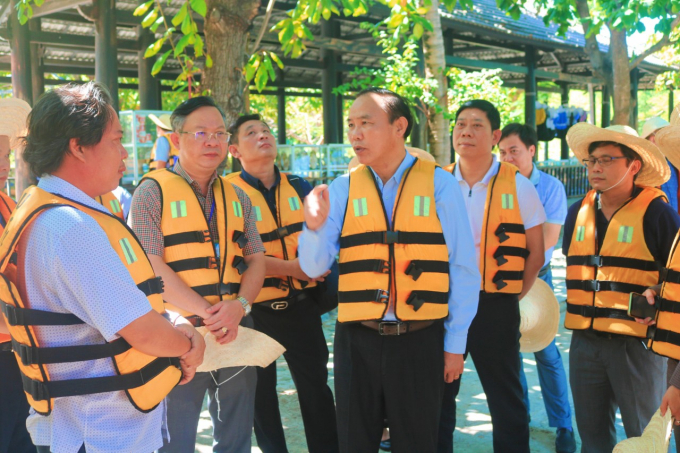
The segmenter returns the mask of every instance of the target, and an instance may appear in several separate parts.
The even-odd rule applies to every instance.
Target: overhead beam
[[[94,36],[79,35],[40,31],[35,30],[30,32],[30,44],[41,44],[53,47],[59,47],[86,50],[91,50],[95,48],[95,40]],[[137,52],[141,50],[141,46],[137,40],[117,39],[117,49],[122,51]],[[0,28],[0,38],[9,39],[9,32],[7,28]]]
[[[91,0],[50,0],[45,2],[39,7],[33,7],[33,17],[35,18],[42,17],[58,12],[65,10],[74,8],[79,5],[86,4],[91,4]]]
[[[342,39],[322,36],[316,36],[313,41],[304,41],[304,44],[309,47],[320,48],[326,50],[339,52],[378,56],[383,56],[382,48],[376,45],[359,42],[354,42]]]

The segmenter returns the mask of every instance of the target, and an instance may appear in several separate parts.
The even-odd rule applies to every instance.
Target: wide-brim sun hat
[[[435,160],[431,154],[426,151],[419,148],[411,147],[406,145],[406,150],[412,155],[423,160],[428,161],[434,162]],[[353,169],[359,165],[358,157],[354,156],[350,161],[348,165],[348,173]]]
[[[553,291],[547,283],[538,278],[530,290],[519,302],[520,314],[520,351],[526,353],[537,352],[546,348],[554,339],[558,330],[560,318],[560,310],[558,301]]]
[[[660,410],[657,410],[644,430],[641,436],[629,438],[618,443],[612,453],[664,453],[668,451],[671,433],[673,432],[673,418],[669,407],[666,412],[665,416],[660,415]]]
[[[227,367],[248,366],[259,366],[264,368],[273,362],[285,352],[285,348],[274,339],[256,330],[244,327],[239,327],[236,339],[224,345],[219,344],[215,336],[204,327],[199,327],[198,331],[204,338],[206,346],[203,363],[197,368],[197,372],[208,372]]]
[[[658,130],[670,125],[668,121],[660,117],[656,116],[654,117],[650,117],[644,124],[642,130],[641,137],[648,140],[650,136]]]
[[[170,115],[168,114],[162,114],[158,116],[154,114],[149,114],[148,117],[155,124],[159,127],[167,131],[171,131],[172,129]]]
[[[643,166],[636,179],[636,185],[657,187],[665,183],[670,177],[670,168],[663,154],[655,144],[645,139],[641,138],[633,128],[623,125],[616,125],[602,128],[586,123],[578,123],[570,128],[566,137],[567,143],[574,154],[579,161],[589,158],[588,148],[591,143],[602,141],[619,143],[630,148],[640,156]],[[665,128],[658,132],[663,132]]]
[[[19,138],[25,136],[27,127],[27,119],[32,107],[24,100],[13,98],[4,98],[0,100],[0,135],[5,135],[9,137],[10,141],[10,147],[15,148],[19,142]]]
[[[675,107],[671,115],[670,126],[665,127],[657,132],[655,136],[655,141],[661,152],[662,152],[675,168],[680,168],[680,104]]]

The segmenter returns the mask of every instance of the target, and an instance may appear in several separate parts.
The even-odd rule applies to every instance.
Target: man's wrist
[[[243,315],[244,317],[249,315],[251,311],[251,305],[249,301],[244,297],[240,295],[239,294],[235,300],[239,301],[243,309]]]

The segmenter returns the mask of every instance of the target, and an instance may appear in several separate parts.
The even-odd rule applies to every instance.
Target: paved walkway
[[[455,446],[458,451],[468,453],[486,453],[492,451],[492,427],[485,396],[470,359],[466,363],[462,386],[458,401],[457,426],[455,437]],[[531,451],[537,453],[554,452],[555,429],[549,427],[546,412],[542,400],[533,354],[524,354],[524,369],[528,380],[532,420],[530,425],[531,439]],[[279,373],[278,389],[282,415],[290,453],[306,452],[306,443],[295,389],[284,359],[279,359],[277,365]],[[562,354],[563,361],[568,375],[569,351],[571,332],[563,328],[563,320],[565,308],[566,289],[564,284],[565,272],[565,259],[560,250],[556,251],[552,260],[555,291],[561,306],[562,319],[556,342]],[[208,412],[204,409],[198,429],[198,441],[196,452],[207,453],[211,452],[211,425]],[[333,389],[332,346],[335,320],[334,316],[325,318],[324,327],[331,356],[329,364],[330,385]],[[617,414],[617,432],[619,440],[626,439],[619,413]],[[261,452],[253,435],[253,452]],[[580,449],[580,440],[577,433],[577,443]]]

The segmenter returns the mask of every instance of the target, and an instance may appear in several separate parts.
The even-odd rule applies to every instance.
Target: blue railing
[[[589,191],[589,186],[586,167],[577,162],[572,159],[564,161],[549,161],[537,163],[537,167],[541,170],[555,177],[562,182],[565,187],[567,197],[580,197],[585,195]]]

